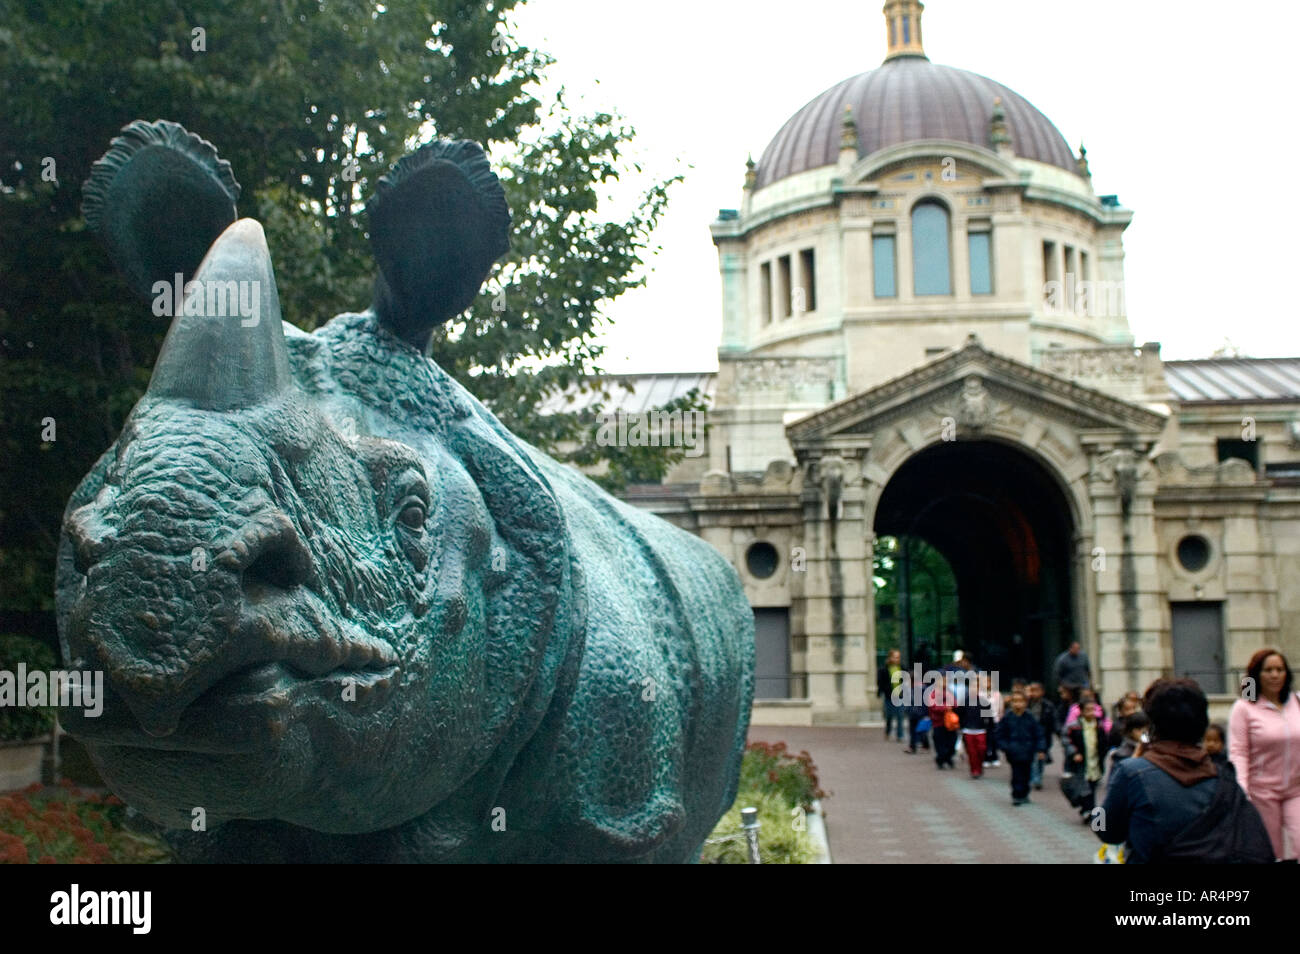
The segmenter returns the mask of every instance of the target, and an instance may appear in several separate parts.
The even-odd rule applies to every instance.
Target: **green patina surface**
[[[238,186],[211,146],[171,123],[136,123],[126,128],[86,185],[86,214],[136,291],[150,297],[177,272],[193,280],[159,357],[149,391],[68,506],[59,557],[58,604],[62,650],[75,667],[104,670],[108,687],[103,716],[64,715],[115,792],[155,820],[176,830],[176,850],[188,860],[347,861],[690,861],[733,799],[753,692],[753,617],[736,573],[718,553],[697,538],[609,496],[590,481],[519,440],[423,353],[431,328],[464,310],[507,243],[509,217],[499,185],[473,143],[434,143],[401,161],[368,207],[379,276],[372,310],[338,317],[310,336],[281,323],[269,251],[258,223],[234,218]],[[211,288],[238,293],[214,314]]]

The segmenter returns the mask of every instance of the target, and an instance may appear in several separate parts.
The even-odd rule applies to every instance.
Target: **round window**
[[[756,542],[749,547],[746,554],[746,565],[750,574],[757,579],[765,579],[770,577],[776,572],[778,565],[778,555],[775,547],[767,542]]]
[[[1201,535],[1187,535],[1180,540],[1177,547],[1177,559],[1184,569],[1190,572],[1197,572],[1205,568],[1209,564],[1211,550],[1209,542]]]

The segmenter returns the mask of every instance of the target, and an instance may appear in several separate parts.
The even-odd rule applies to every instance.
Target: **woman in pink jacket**
[[[1267,648],[1254,653],[1248,665],[1246,691],[1231,709],[1229,728],[1229,754],[1239,782],[1262,816],[1278,858],[1295,858],[1300,846],[1300,700],[1292,690],[1292,673],[1284,656],[1275,649]],[[1290,842],[1290,853],[1284,855],[1284,831]]]

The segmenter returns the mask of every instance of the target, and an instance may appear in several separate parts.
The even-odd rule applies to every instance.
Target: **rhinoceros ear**
[[[493,263],[509,250],[510,215],[503,190],[480,146],[470,141],[435,141],[402,158],[390,173],[380,179],[375,194],[367,206],[371,244],[380,271],[376,279],[374,309],[381,323],[394,334],[423,350],[434,327],[465,310],[476,296]]]
[[[227,161],[219,159],[214,146],[173,122],[136,120],[125,126],[102,158],[95,162],[84,186],[82,211],[89,228],[99,235],[133,292],[150,299],[156,281],[174,282],[177,272],[189,280],[212,244],[234,221],[240,188]]]

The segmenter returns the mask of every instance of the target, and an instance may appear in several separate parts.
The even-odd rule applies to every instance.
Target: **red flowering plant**
[[[66,780],[56,789],[35,784],[22,791],[0,796],[0,863],[65,863],[82,864],[105,863],[145,863],[165,860],[168,854],[162,843],[149,836],[131,831],[126,825],[126,805],[115,796],[83,791]]]
[[[744,753],[738,790],[744,792],[755,791],[779,796],[790,806],[811,810],[813,801],[827,797],[831,794],[821,788],[816,768],[810,755],[806,750],[792,755],[784,742],[769,743],[759,741],[748,744]]]

